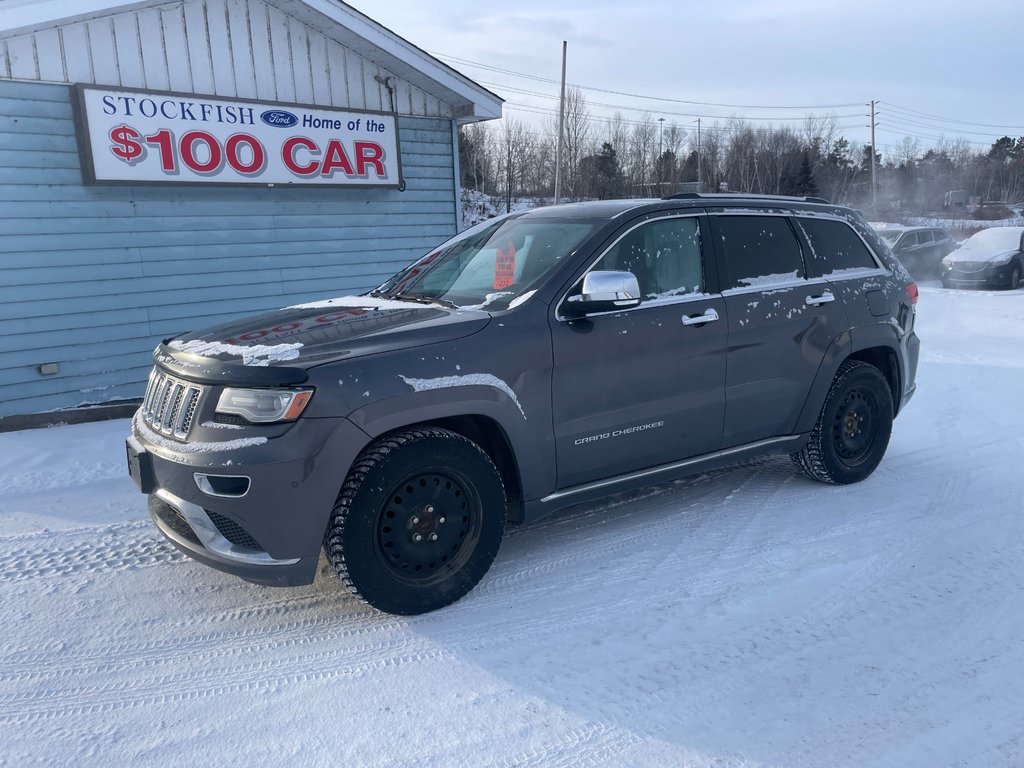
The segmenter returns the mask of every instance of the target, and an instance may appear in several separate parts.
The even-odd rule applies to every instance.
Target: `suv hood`
[[[964,262],[975,263],[987,263],[991,264],[1006,261],[1018,252],[1016,249],[996,249],[994,253],[991,248],[977,247],[971,248],[964,246],[943,258],[943,262],[948,263]]]
[[[381,352],[454,340],[470,335],[484,328],[490,320],[490,314],[479,310],[453,309],[437,304],[424,304],[361,296],[341,298],[290,307],[271,313],[239,320],[166,340],[154,352],[155,361],[180,375],[193,379],[221,383],[228,377],[239,383],[294,384],[306,380],[305,369],[326,362]]]

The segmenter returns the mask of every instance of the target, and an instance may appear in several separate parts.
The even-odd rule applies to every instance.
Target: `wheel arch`
[[[902,404],[903,375],[898,354],[898,341],[887,326],[878,326],[875,332],[863,333],[865,329],[857,328],[858,334],[845,333],[833,340],[817,373],[794,429],[797,434],[808,433],[813,429],[833,381],[842,364],[848,360],[859,360],[872,365],[881,371],[889,385],[893,403],[893,417],[897,415]]]
[[[893,403],[894,417],[899,410],[902,390],[902,376],[895,350],[891,347],[885,345],[863,348],[852,352],[843,360],[859,360],[871,364],[882,372],[888,382]]]
[[[519,465],[511,442],[505,431],[497,421],[490,417],[479,414],[467,414],[440,418],[425,422],[415,426],[434,426],[452,431],[463,436],[477,444],[492,459],[500,474],[505,488],[508,507],[508,521],[520,524],[523,520],[523,491]]]
[[[480,447],[494,463],[498,470],[505,488],[507,503],[507,518],[509,522],[519,523],[523,521],[524,498],[520,466],[510,438],[497,420],[490,416],[477,413],[468,413],[426,419],[395,426],[380,434],[374,436],[374,441],[386,439],[389,434],[419,427],[437,427],[456,433],[470,440]]]

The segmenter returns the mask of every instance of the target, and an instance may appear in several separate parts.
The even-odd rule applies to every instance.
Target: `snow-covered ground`
[[[963,230],[973,230],[997,227],[1020,226],[1024,224],[1024,220],[1018,216],[1012,218],[993,220],[986,220],[969,218],[957,219],[952,219],[933,217],[908,217],[907,224],[913,226],[920,226],[942,228],[952,232]]]
[[[1024,293],[953,292],[926,286],[919,302],[919,331],[924,343],[917,396],[897,423],[887,458],[871,479],[853,487],[826,487],[796,475],[786,459],[764,460],[564,512],[544,523],[510,532],[488,577],[465,600],[440,612],[410,619],[381,615],[357,602],[326,572],[309,588],[282,590],[253,586],[193,563],[164,543],[146,518],[144,501],[124,473],[123,421],[0,434],[0,601],[4,615],[0,659],[0,766],[72,766],[395,765],[444,766],[887,766],[1022,766],[1024,758]]]

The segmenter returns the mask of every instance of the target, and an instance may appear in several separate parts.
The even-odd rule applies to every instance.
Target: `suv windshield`
[[[453,238],[394,276],[373,293],[386,298],[436,301],[466,308],[503,309],[537,285],[557,264],[574,251],[597,225],[590,221],[516,217],[483,223]]]
[[[1002,251],[1017,250],[1021,248],[1024,228],[1018,227],[995,227],[984,229],[965,240],[959,253],[959,259],[968,254],[992,255]]]

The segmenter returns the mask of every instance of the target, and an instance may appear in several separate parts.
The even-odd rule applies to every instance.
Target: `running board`
[[[777,437],[746,444],[698,456],[672,463],[575,486],[552,493],[540,500],[541,505],[565,500],[571,497],[608,489],[608,493],[614,492],[614,487],[629,485],[641,480],[686,469],[696,469],[699,465],[731,462],[723,460],[735,460],[746,458],[745,453],[752,456],[780,452],[772,449],[792,442],[793,451],[797,449],[807,437],[803,434]]]

